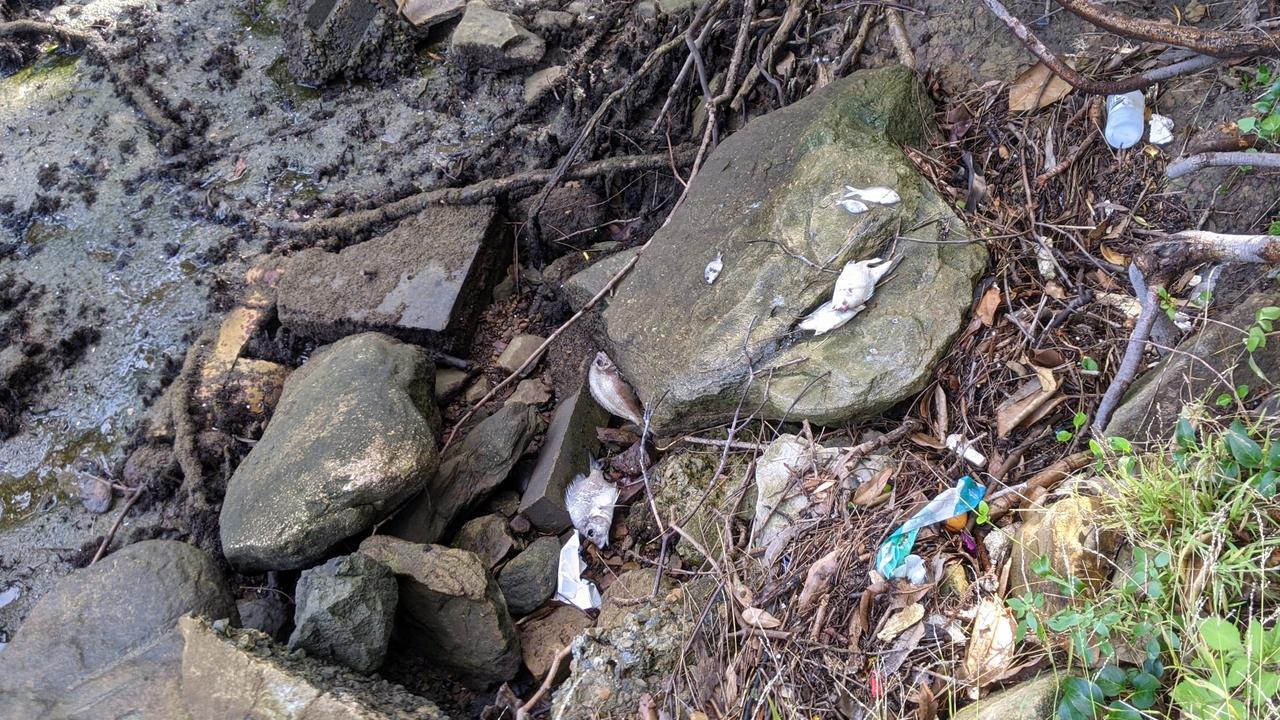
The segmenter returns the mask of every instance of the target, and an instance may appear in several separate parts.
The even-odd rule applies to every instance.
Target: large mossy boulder
[[[434,401],[434,366],[425,351],[376,332],[347,337],[317,352],[308,363],[288,377],[280,402],[263,436],[237,468],[229,483],[220,517],[223,552],[233,565],[244,571],[298,569],[320,562],[335,543],[367,530],[427,484],[438,467],[439,414]]]
[[[896,67],[855,73],[782,110],[761,116],[722,142],[709,157],[670,223],[658,231],[603,313],[609,353],[653,413],[653,424],[663,430],[725,422],[743,400],[766,418],[834,423],[879,412],[920,390],[961,325],[987,256],[952,210],[920,176],[899,146],[922,139],[930,107],[910,70]],[[798,321],[830,297],[839,270],[847,261],[890,255],[902,258],[861,314],[840,329],[818,337],[795,329]],[[902,199],[855,216],[835,202],[846,186],[891,186]],[[725,267],[713,285],[705,283],[704,266],[720,254]]]

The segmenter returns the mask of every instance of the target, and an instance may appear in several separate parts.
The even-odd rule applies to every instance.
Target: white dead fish
[[[589,474],[579,475],[573,479],[566,490],[565,505],[575,528],[590,541],[602,549],[607,547],[614,507],[619,494],[618,488],[604,477],[602,462],[591,457]]]
[[[705,280],[708,285],[714,283],[723,268],[723,263],[722,254],[718,254],[715,259],[708,263],[704,271],[704,276]]]
[[[856,199],[846,198],[842,198],[835,203],[852,214],[856,215],[865,213],[869,211],[869,207],[865,204]]]
[[[877,257],[868,260],[847,263],[838,277],[834,288],[832,300],[834,310],[844,311],[856,308],[860,309],[873,295],[876,285],[897,263],[897,259],[883,260]]]
[[[623,378],[615,365],[605,352],[601,351],[595,356],[588,373],[588,387],[593,398],[608,412],[640,426],[644,424],[642,407],[632,388]]]
[[[890,187],[877,186],[861,189],[850,186],[845,186],[845,194],[841,200],[854,199],[875,204],[888,205],[899,203],[901,199],[898,193]]]
[[[828,301],[809,314],[799,325],[799,329],[814,332],[815,337],[834,330],[844,325],[864,308],[861,306],[844,310],[835,310],[832,302]]]

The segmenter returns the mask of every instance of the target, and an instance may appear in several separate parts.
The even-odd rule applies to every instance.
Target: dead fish
[[[842,311],[862,307],[873,295],[876,285],[897,263],[896,259],[882,260],[878,257],[867,260],[847,263],[836,281],[832,299],[834,309]]]
[[[865,213],[869,211],[869,207],[864,203],[856,199],[848,198],[842,198],[835,203],[850,213],[855,215]]]
[[[835,310],[833,302],[828,301],[809,314],[799,325],[799,329],[814,332],[815,336],[819,336],[842,326],[862,310],[864,306],[842,310]]]
[[[723,268],[723,263],[722,252],[711,261],[707,265],[704,271],[704,277],[707,284],[709,285],[714,283]]]
[[[590,460],[590,470],[588,474],[576,476],[570,483],[566,491],[565,505],[575,528],[592,543],[602,549],[607,546],[614,508],[619,492],[617,487],[604,477],[602,462],[593,457]]]
[[[845,194],[842,200],[853,199],[883,205],[897,204],[901,199],[898,193],[890,187],[877,186],[861,189],[850,186],[845,186]]]
[[[640,426],[644,424],[642,407],[632,388],[623,378],[615,365],[605,352],[601,351],[595,357],[590,367],[588,375],[588,387],[593,398],[608,412]]]

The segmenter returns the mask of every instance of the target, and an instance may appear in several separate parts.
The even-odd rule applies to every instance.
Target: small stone
[[[600,450],[595,428],[607,426],[610,417],[595,401],[584,386],[558,406],[543,441],[539,456],[522,499],[520,510],[536,527],[545,532],[559,532],[569,527],[571,522],[564,503],[564,495],[570,481],[578,474],[587,472],[591,454]]]
[[[448,400],[460,392],[467,381],[469,375],[464,371],[454,368],[437,368],[435,382],[435,396],[438,402]]]
[[[493,494],[486,505],[489,512],[501,515],[506,518],[510,518],[518,512],[520,497],[518,493],[513,490],[501,490]]]
[[[567,29],[572,26],[575,21],[575,15],[571,13],[562,11],[542,9],[538,11],[535,15],[533,22],[533,26],[540,30],[562,30]]]
[[[461,527],[451,543],[453,547],[474,553],[483,560],[488,568],[492,568],[507,556],[515,545],[515,540],[504,517],[491,514],[472,519]]]
[[[961,709],[952,716],[952,720],[982,720],[998,718],[1002,720],[1040,720],[1056,717],[1055,710],[1060,682],[1066,676],[1050,672],[1018,684],[1010,688],[996,692]]]
[[[588,301],[602,290],[607,284],[638,252],[640,248],[629,248],[606,256],[573,275],[561,285],[561,289],[567,302],[575,311],[585,306]]]
[[[237,605],[241,619],[241,627],[259,631],[273,638],[279,637],[281,632],[290,619],[289,614],[283,601],[275,592],[264,597],[246,599],[238,601]]]
[[[399,11],[410,23],[420,27],[428,27],[458,16],[465,10],[465,0],[399,0]]]
[[[455,28],[451,37],[451,56],[466,70],[485,68],[499,71],[535,64],[541,59],[545,51],[545,44],[542,39],[525,28],[511,15],[494,9],[482,0],[471,0],[467,5],[462,19]]]
[[[953,563],[945,566],[940,584],[942,596],[963,596],[970,588],[970,582],[963,564],[959,563]]]
[[[557,85],[564,81],[568,76],[567,70],[564,66],[556,65],[537,71],[526,78],[524,86],[524,98],[526,105],[535,102],[553,89]]]
[[[532,525],[526,516],[517,514],[511,519],[510,524],[512,531],[518,534],[524,534],[530,532],[532,528]]]
[[[381,666],[386,653],[398,597],[397,583],[390,569],[367,556],[358,553],[331,559],[323,565],[303,571],[298,581],[295,627],[288,644],[290,649],[305,649],[311,655],[333,660],[358,672],[367,674]]]
[[[514,337],[500,355],[496,362],[498,367],[508,372],[513,372],[522,366],[544,342],[544,338],[536,335],[524,334]]]
[[[535,679],[542,679],[550,669],[551,664],[559,651],[570,644],[582,632],[593,625],[591,618],[584,612],[573,606],[560,606],[544,617],[531,621],[524,625],[521,631],[521,642],[524,663]],[[569,662],[562,662],[554,682],[562,679],[569,674]]]
[[[506,403],[520,403],[535,406],[548,402],[551,398],[551,391],[543,380],[535,378],[521,381],[511,396],[507,399]]]
[[[113,498],[111,485],[107,482],[87,473],[79,473],[80,477],[79,483],[80,497],[84,508],[93,514],[101,514],[107,512],[111,507]]]
[[[504,566],[499,574],[498,581],[510,611],[515,615],[525,615],[539,608],[554,595],[557,582],[558,562],[561,545],[557,537],[545,536],[539,538]]]
[[[485,377],[481,376],[467,388],[464,394],[464,401],[470,404],[478,403],[492,388],[492,383]]]
[[[401,22],[390,8],[375,0],[289,0],[279,15],[289,71],[295,81],[311,85],[320,85],[340,76],[378,79],[394,75],[413,54],[413,42],[408,26]]]

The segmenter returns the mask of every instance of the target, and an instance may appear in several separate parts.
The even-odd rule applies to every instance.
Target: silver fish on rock
[[[581,535],[601,549],[607,547],[614,509],[619,493],[618,488],[606,479],[603,473],[603,463],[591,457],[589,473],[576,476],[570,483],[565,494],[565,505],[574,526]]]
[[[643,409],[634,391],[623,378],[615,365],[605,352],[601,351],[595,357],[588,372],[588,387],[593,398],[607,411],[639,426],[643,426]]]
[[[713,284],[719,275],[723,268],[723,255],[718,253],[716,257],[708,263],[704,271],[704,279],[708,285]]]

